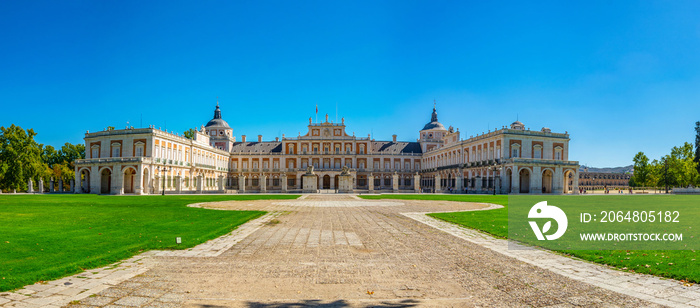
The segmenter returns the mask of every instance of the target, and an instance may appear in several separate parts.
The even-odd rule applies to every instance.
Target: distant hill
[[[588,168],[588,172],[611,173],[633,173],[634,169],[632,165],[621,167],[598,168],[595,167],[583,166],[584,165],[580,166],[579,171],[582,172],[587,168]]]

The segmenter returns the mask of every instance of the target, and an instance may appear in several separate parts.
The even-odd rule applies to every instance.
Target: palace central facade
[[[318,189],[336,190],[343,167],[347,167],[352,177],[352,189],[357,192],[456,192],[495,193],[578,193],[578,161],[568,161],[569,133],[552,133],[547,127],[537,131],[526,129],[524,124],[518,121],[500,129],[463,140],[458,129],[446,128],[438,121],[436,108],[432,110],[431,120],[418,133],[416,142],[396,141],[396,134],[391,141],[381,141],[347,134],[344,118],[340,123],[329,122],[327,114],[324,122],[314,123],[310,117],[306,134],[265,142],[259,134],[256,140],[250,140],[244,135],[237,141],[229,124],[222,118],[220,108],[217,103],[213,119],[196,131],[192,139],[152,127],[135,129],[131,126],[121,130],[108,130],[85,134],[86,158],[76,161],[76,193],[111,194],[139,194],[227,192],[231,193],[254,192],[300,192],[302,188],[302,177],[312,165]]]

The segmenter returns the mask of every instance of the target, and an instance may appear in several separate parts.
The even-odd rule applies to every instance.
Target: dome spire
[[[436,102],[434,99],[434,106],[433,111],[431,117],[431,122],[438,122],[436,108]]]
[[[218,97],[217,98],[217,104],[215,109],[214,118],[215,119],[221,119],[221,111],[219,106]]]

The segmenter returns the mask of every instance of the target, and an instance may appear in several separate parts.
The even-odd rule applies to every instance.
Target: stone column
[[[392,189],[394,192],[398,192],[399,188],[399,177],[397,172],[394,172],[392,176]]]
[[[435,193],[439,193],[441,190],[441,178],[439,174],[437,174],[434,179],[435,185],[434,187]]]
[[[154,190],[152,193],[155,194],[159,194],[161,193],[161,189],[160,187],[162,184],[162,180],[160,179],[161,175],[155,175],[154,178],[153,182]]]
[[[123,194],[123,179],[122,181],[123,175],[121,165],[114,165],[112,173],[111,186],[111,194],[115,195],[119,195]]]
[[[512,178],[511,189],[511,193],[514,194],[519,194],[520,187],[519,186],[520,179],[519,178],[519,169],[517,166],[513,166]]]
[[[134,177],[134,193],[138,195],[140,195],[144,194],[145,187],[144,189],[143,184],[143,168],[142,164],[137,165],[137,169],[136,173]]]
[[[203,192],[203,178],[201,174],[196,176],[196,192],[200,194]]]
[[[480,174],[475,177],[475,191],[479,192],[480,191],[482,190],[483,179]]]
[[[93,194],[100,194],[101,184],[101,174],[99,173],[99,169],[96,165],[91,167],[90,176],[90,192]]]
[[[579,179],[579,175],[578,172],[580,171],[576,170],[578,171],[573,172],[573,182],[572,193],[578,195],[579,193],[579,182],[578,184]],[[569,180],[567,179],[566,179],[567,181]]]
[[[416,172],[413,177],[413,180],[414,192],[420,192],[420,175]]]
[[[504,187],[506,186],[507,182],[506,169],[504,168],[502,168],[499,175],[499,185],[497,186],[499,189],[498,193],[509,193],[508,191],[504,191]]]
[[[83,182],[81,179],[81,175],[76,169],[75,175],[75,183],[78,183],[78,185],[77,189],[73,189],[73,193],[78,194],[83,193],[84,180]],[[77,167],[75,168],[78,169]]]
[[[263,174],[261,174],[260,179],[260,191],[262,192],[266,192],[266,185],[267,175]]]
[[[224,181],[224,177],[223,175],[219,175],[218,178],[218,188],[219,192],[225,192]]]
[[[69,192],[74,193],[75,191],[75,182],[72,178],[69,182],[69,186],[70,188]]]
[[[541,194],[542,192],[542,171],[540,166],[534,166],[533,169],[533,174],[531,175],[530,188],[530,193],[533,194]]]
[[[460,173],[455,179],[455,189],[458,193],[462,193],[464,191],[463,184],[463,173]]]
[[[335,177],[333,175],[329,175],[330,179],[330,189],[336,189]],[[332,165],[331,168],[334,168]],[[331,164],[333,163],[332,161]]]
[[[182,188],[181,181],[181,177],[180,175],[176,175],[174,179],[175,192],[178,194],[182,193],[181,192],[181,186]]]
[[[57,192],[63,192],[64,189],[63,184],[63,180],[62,178],[58,180],[58,186],[56,188]]]
[[[374,190],[374,177],[372,173],[370,173],[368,177],[368,186],[369,192],[373,192]]]
[[[284,194],[285,193],[288,191],[287,184],[288,178],[287,180],[287,175],[288,174],[284,173],[280,175],[281,186],[281,190]]]
[[[555,194],[569,193],[563,191],[564,187],[564,181],[569,179],[564,179],[563,171],[561,166],[557,166],[553,175],[552,182],[552,192]]]
[[[44,185],[43,178],[39,178],[38,183],[37,192],[41,194],[44,193]]]
[[[238,177],[239,185],[239,193],[244,193],[246,189],[245,186],[245,180],[246,176],[242,174]]]
[[[51,193],[53,193],[55,188],[55,183],[54,178],[51,178],[50,182],[49,191]]]
[[[27,193],[33,193],[34,191],[33,187],[33,183],[32,179],[29,179],[28,182],[28,186]]]

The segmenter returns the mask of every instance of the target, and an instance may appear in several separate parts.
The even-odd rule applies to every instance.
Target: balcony
[[[95,163],[136,163],[140,162],[145,163],[150,163],[153,161],[151,157],[110,157],[108,158],[82,159],[77,159],[75,162],[76,165],[79,165]],[[159,159],[156,159],[156,163],[157,161]]]

